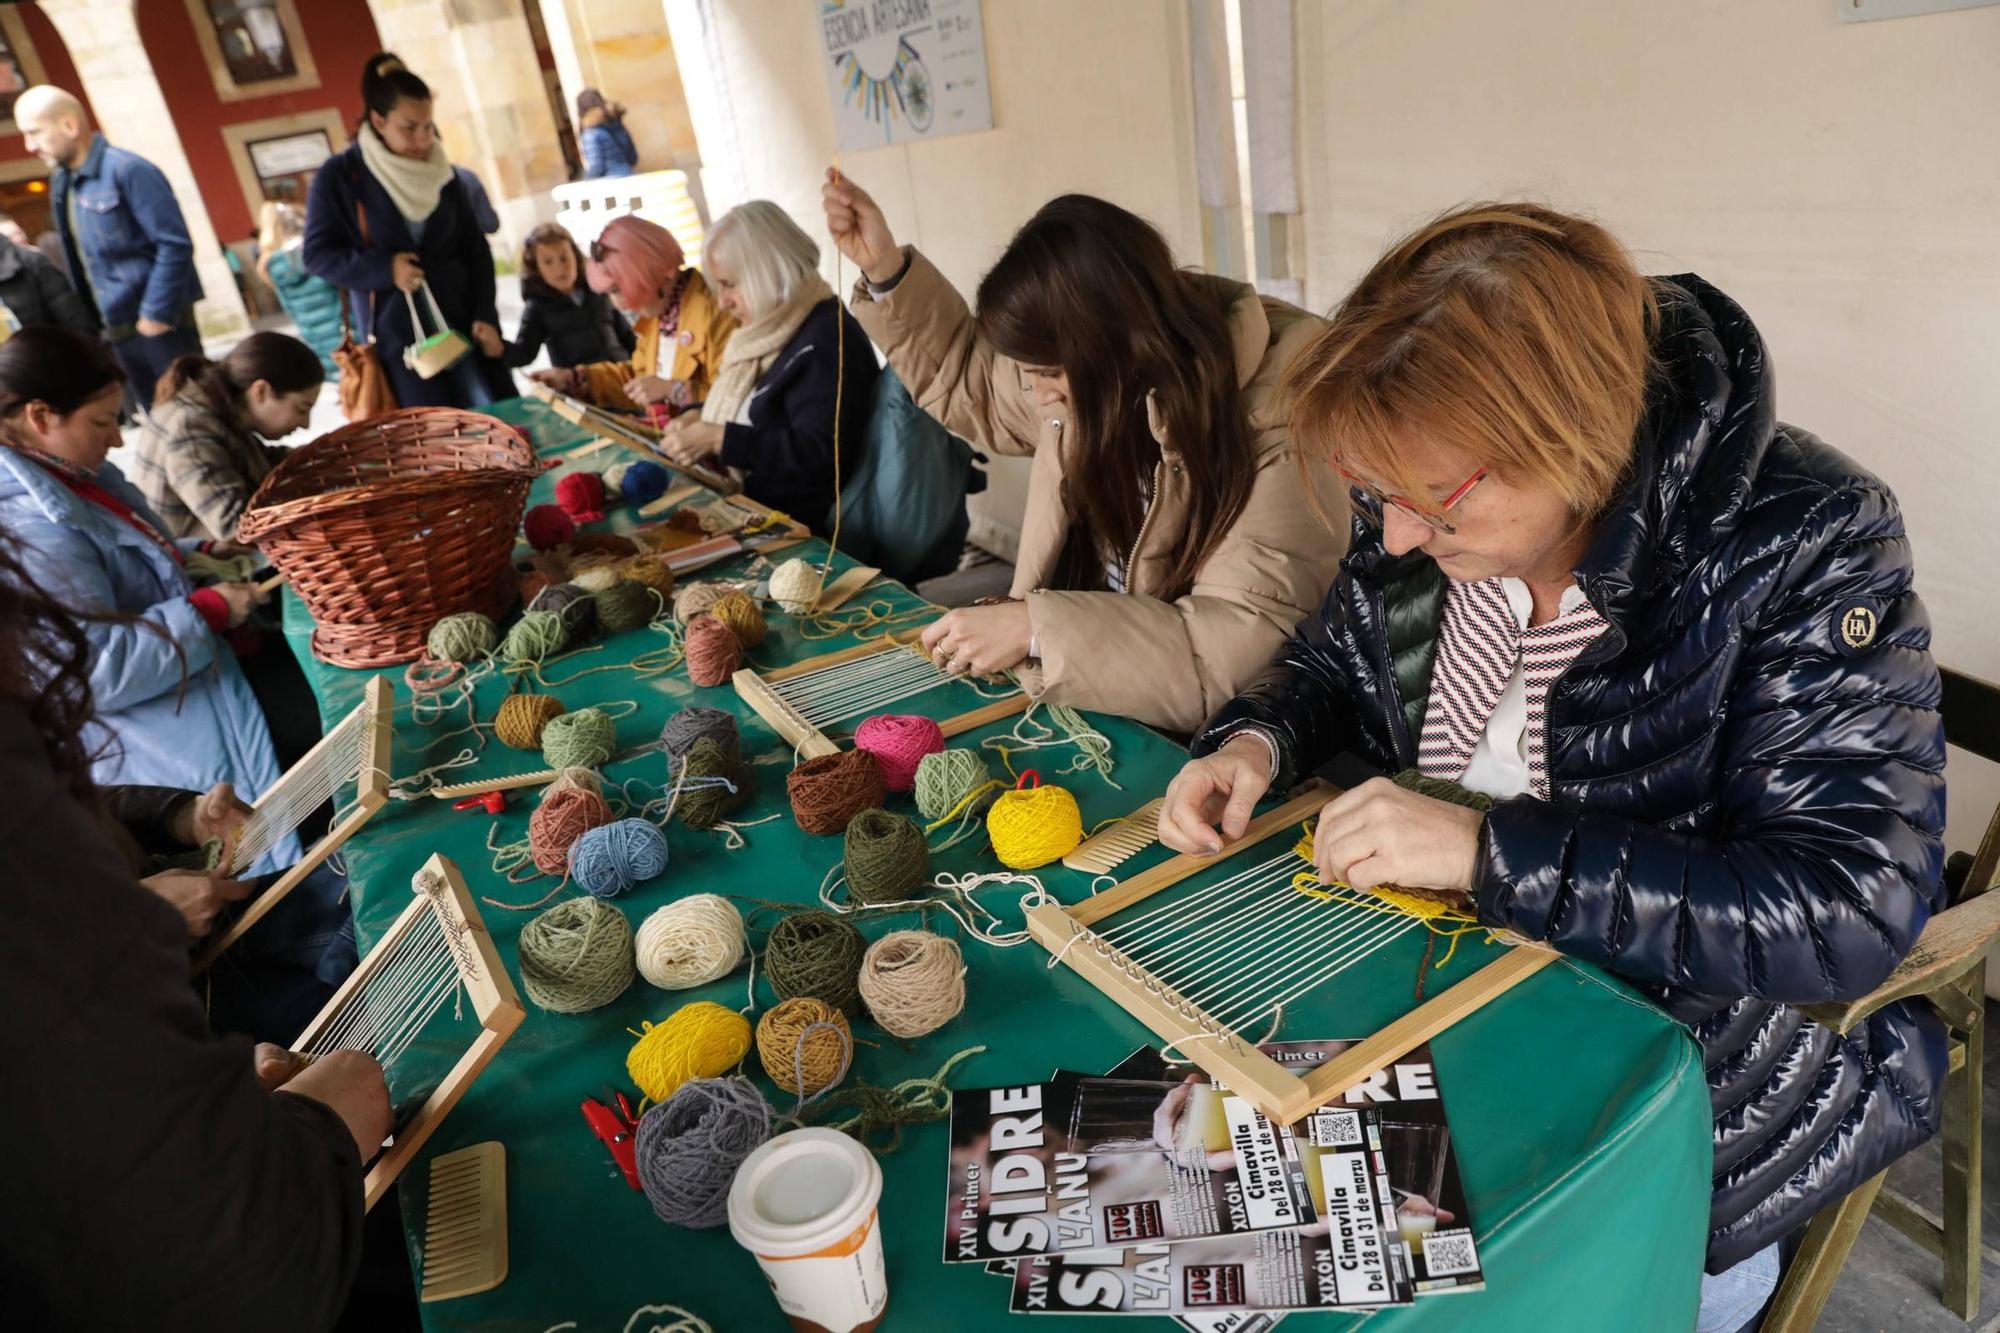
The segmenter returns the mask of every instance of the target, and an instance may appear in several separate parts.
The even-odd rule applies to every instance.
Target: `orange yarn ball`
[[[690,681],[699,686],[716,686],[728,682],[741,664],[743,645],[729,627],[711,615],[702,614],[689,621],[685,630],[684,647]]]

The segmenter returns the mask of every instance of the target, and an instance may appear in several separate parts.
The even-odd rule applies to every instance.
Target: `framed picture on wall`
[[[329,156],[347,147],[348,139],[337,108],[329,108],[225,126],[222,133],[249,212],[253,219],[266,199],[304,206],[314,174]]]
[[[320,83],[294,0],[184,0],[219,99],[232,101],[318,87]]]
[[[0,7],[0,134],[10,135],[18,132],[13,116],[13,106],[20,93],[35,84],[47,81],[43,66],[22,18],[13,6]]]

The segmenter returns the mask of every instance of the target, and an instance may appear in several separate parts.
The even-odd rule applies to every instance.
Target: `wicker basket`
[[[444,615],[471,610],[499,617],[517,596],[511,557],[527,494],[540,471],[533,450],[520,432],[485,414],[443,408],[410,408],[343,427],[288,455],[259,486],[239,524],[239,539],[259,546],[288,579],[316,621],[311,648],[319,659],[343,667],[374,668],[410,661],[421,655],[429,629]]]

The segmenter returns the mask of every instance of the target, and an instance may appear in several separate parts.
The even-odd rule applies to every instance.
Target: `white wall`
[[[1136,211],[1160,227],[1183,262],[1200,262],[1200,211],[1195,187],[1184,5],[1177,0],[1119,0],[1118,4],[1060,0],[985,0],[983,16],[995,128],[991,131],[844,155],[840,168],[879,200],[898,239],[920,246],[967,296],[1013,232],[1044,200],[1068,190],[1095,193]],[[819,198],[820,179],[834,155],[833,121],[813,5],[794,0],[666,0],[676,53],[702,149],[704,183],[713,215],[748,197],[776,200],[822,242],[826,275],[834,276]],[[995,466],[992,489],[974,501],[975,535],[1011,550],[1025,496],[1025,463]],[[734,108],[734,147],[719,115],[719,98]],[[720,64],[725,87],[711,87],[709,63]],[[703,31],[702,10],[714,29]]]

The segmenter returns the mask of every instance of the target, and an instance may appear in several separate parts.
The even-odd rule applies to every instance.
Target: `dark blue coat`
[[[404,366],[402,352],[414,342],[408,303],[392,282],[392,256],[406,251],[418,254],[428,284],[450,326],[470,338],[471,323],[483,320],[499,328],[493,258],[461,181],[454,177],[440,193],[438,206],[424,224],[422,243],[416,242],[384,189],[365,168],[358,143],[331,157],[316,173],[309,197],[302,255],[307,271],[346,291],[357,327],[368,328],[371,297],[376,351],[402,406],[469,406],[454,395],[449,374],[424,381]],[[470,356],[495,398],[512,396],[515,391],[505,365],[480,354],[475,346]],[[430,335],[430,313],[419,293],[416,301]],[[357,216],[357,203],[366,220],[366,243]]]
[[[1942,1026],[1920,1003],[1893,1004],[1843,1037],[1808,1019],[1793,1005],[1861,997],[1884,980],[1939,905],[1945,757],[1928,618],[1912,586],[1911,554],[1895,499],[1881,482],[1807,432],[1777,422],[1765,347],[1744,311],[1697,277],[1657,281],[1662,310],[1656,382],[1631,469],[1576,572],[1583,591],[1611,626],[1549,691],[1547,746],[1553,798],[1501,800],[1483,822],[1472,896],[1480,918],[1626,977],[1686,1023],[1703,1048],[1716,1119],[1709,1271],[1720,1271],[1768,1244],[1935,1132],[1945,1063]],[[1278,742],[1283,783],[1348,749],[1387,769],[1412,768],[1436,650],[1445,581],[1428,556],[1389,557],[1373,527],[1356,522],[1352,549],[1320,614],[1303,622],[1264,679],[1219,712],[1195,743],[1204,754],[1240,725],[1258,725]]]

